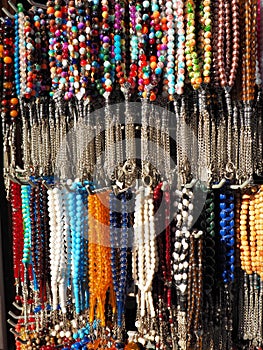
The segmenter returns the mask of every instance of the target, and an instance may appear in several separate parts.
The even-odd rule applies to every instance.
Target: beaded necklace
[[[91,85],[93,91],[92,92],[94,96],[95,91],[98,90],[98,93],[101,87],[100,83],[99,78],[96,73],[99,73],[102,68],[99,63],[103,61],[102,60],[99,54],[100,48],[100,36],[99,25],[100,21],[99,16],[99,0],[95,0],[93,3],[92,12],[92,22],[91,33],[92,37],[91,50],[91,66],[92,64],[91,72]]]
[[[173,255],[173,277],[175,281],[177,296],[177,303],[178,341],[182,349],[186,347],[187,338],[186,317],[186,306],[187,294],[188,276],[189,264],[188,260],[190,232],[189,231],[192,225],[193,217],[191,213],[193,209],[193,192],[189,189],[184,187],[180,194],[181,198],[178,204],[178,211],[175,218],[176,222],[175,238]]]
[[[83,241],[82,243],[83,228],[82,224],[83,224],[84,217],[82,216],[83,204],[81,196],[77,190],[77,183],[67,182],[71,185],[70,190],[67,194],[67,198],[69,206],[69,212],[68,212],[70,227],[71,234],[72,250],[70,258],[72,259],[71,272],[73,289],[74,291],[74,301],[76,314],[80,314],[81,308],[80,293],[81,295],[81,284],[83,276],[81,276],[81,267],[83,263],[82,256]]]
[[[83,238],[82,242],[83,246],[82,251],[83,251],[82,260],[83,261],[82,266],[82,274],[83,278],[82,283],[82,309],[88,308],[89,306],[89,301],[88,278],[88,199],[87,190],[86,186],[90,184],[91,185],[93,184],[91,183],[86,181],[82,184],[83,185],[79,184],[79,190],[81,194],[82,198],[83,208],[82,206],[83,226]],[[70,239],[68,239],[67,242],[68,261],[70,261],[71,257],[71,253],[72,243]]]
[[[143,334],[143,327],[148,315],[152,320],[155,316],[151,288],[154,275],[157,265],[156,249],[155,245],[156,243],[154,217],[154,207],[153,200],[150,188],[144,188],[142,185],[137,192],[135,202],[134,225],[134,244],[135,244],[133,252],[133,274],[135,283],[138,287],[139,291],[137,298],[138,305],[140,312],[138,323],[138,329],[141,334]]]
[[[42,75],[41,77],[43,81],[42,86],[43,91],[45,95],[49,93],[51,84],[51,81],[48,58],[48,46],[49,40],[48,42],[47,22],[45,14],[43,10],[39,9],[38,10],[38,11],[40,15],[40,22],[41,38],[42,42],[41,46],[42,54],[42,58],[41,71]]]
[[[58,309],[58,290],[59,272],[60,264],[61,250],[62,246],[57,244],[62,241],[63,233],[62,218],[61,214],[62,210],[62,204],[60,196],[60,191],[58,188],[48,189],[48,208],[50,219],[50,248],[51,282],[52,303],[52,307],[54,311]]]
[[[25,45],[26,53],[25,51],[26,62],[27,78],[25,94],[25,98],[29,99],[34,96],[36,95],[36,67],[35,67],[37,55],[36,48],[36,44],[38,40],[38,39],[35,38],[35,34],[34,29],[32,25],[32,11],[31,14],[29,12],[26,16],[25,14],[24,31]]]
[[[110,251],[111,251],[109,239],[109,213],[105,206],[101,203],[99,195],[90,195],[88,200],[89,234],[88,252],[89,256],[89,283],[90,299],[89,318],[90,322],[93,322],[95,315],[95,307],[96,309],[96,316],[98,320],[100,320],[102,326],[105,327],[105,305],[107,292],[109,291],[110,295],[109,301],[114,311],[116,307],[112,295],[113,292],[112,277],[110,265]],[[108,193],[106,193],[103,199],[107,201]]]
[[[166,8],[165,13],[167,17],[165,17],[166,22],[164,24],[167,30],[166,29],[167,37],[167,65],[165,75],[166,80],[167,78],[167,84],[164,84],[164,94],[166,89],[169,95],[169,99],[172,100],[173,96],[175,93],[175,81],[174,64],[175,66],[174,60],[175,54],[174,56],[175,41],[174,43],[175,26],[176,10],[172,8],[175,7],[175,1],[167,1],[166,4]]]
[[[146,87],[150,84],[150,67],[148,64],[147,57],[146,53],[148,48],[148,36],[147,36],[149,29],[148,30],[149,14],[150,1],[146,1],[141,3],[137,3],[136,8],[137,11],[136,16],[136,34],[139,39],[138,44],[139,53],[138,70],[138,85],[139,95],[145,98],[148,96],[148,91],[146,91]]]
[[[203,232],[201,231],[194,230],[190,236],[189,266],[188,293],[187,311],[189,316],[187,323],[187,336],[188,334],[187,343],[187,348],[191,348],[195,343],[195,348],[202,350],[202,319],[201,314],[203,278],[202,266],[203,240],[202,241]],[[194,333],[195,337],[192,336]]]
[[[125,302],[125,296],[127,280],[127,255],[128,233],[128,223],[127,202],[126,193],[120,194],[121,206],[121,214],[118,215],[118,200],[112,192],[110,195],[110,220],[111,254],[111,261],[112,277],[113,281],[114,291],[116,295],[117,313],[117,326],[120,332],[123,326],[123,321]]]
[[[113,88],[112,85],[114,81],[114,75],[115,73],[113,69],[113,64],[111,59],[113,42],[112,38],[110,34],[110,5],[107,0],[102,0],[102,20],[101,27],[102,31],[100,52],[99,54],[102,60],[103,66],[103,78],[97,83],[97,87],[101,95],[103,95],[105,91],[109,93],[111,92]]]
[[[50,81],[50,73],[48,65],[48,41],[46,23],[46,17],[43,9],[39,8],[32,8],[33,15],[32,13],[33,19],[33,25],[35,33],[35,42],[36,56],[35,60],[36,82],[36,97],[45,95],[49,91]]]
[[[256,253],[255,260],[256,271],[261,278],[262,280],[263,278],[263,266],[262,259],[263,251],[262,247],[263,243],[263,236],[262,223],[262,219],[260,214],[262,210],[263,206],[263,197],[262,186],[261,186],[256,198],[257,200],[255,204],[255,220],[256,240]]]
[[[70,218],[69,211],[67,205],[68,201],[68,190],[64,187],[61,192],[61,197],[63,215],[62,232],[61,243],[63,247],[63,250],[61,254],[60,262],[60,266],[59,291],[59,302],[62,313],[65,315],[67,311],[67,289],[70,285],[71,280],[71,269],[73,265],[72,258],[73,254],[72,253],[72,240],[71,233]],[[74,275],[72,272],[72,276]],[[75,288],[74,291],[75,294]]]
[[[142,7],[141,3],[137,2],[136,3],[136,13],[135,18],[136,16],[136,22],[134,40],[132,37],[133,49],[134,57],[139,59],[138,60],[137,69],[138,83],[138,87],[139,95],[141,95],[143,91],[143,86],[142,71],[141,67],[142,63],[142,57],[144,60],[144,56],[140,55],[145,52],[144,51],[143,49],[144,45],[144,37],[142,34]],[[136,66],[134,66],[134,70],[136,70]],[[138,46],[135,45],[137,44]]]
[[[193,209],[193,204],[191,203],[193,199],[193,193],[189,189],[183,188],[181,201],[178,205],[178,212],[176,216],[176,225],[177,229],[175,233],[175,239],[173,256],[174,262],[173,269],[174,267],[174,272],[173,276],[175,280],[176,286],[178,290],[178,293],[184,295],[186,291],[187,287],[187,277],[188,263],[186,259],[187,255],[187,251],[189,246],[189,239],[190,235],[188,230],[191,226],[193,218],[191,212]],[[182,303],[181,307],[184,307]]]
[[[34,56],[34,61],[33,70],[34,71],[30,73],[33,75],[33,96],[39,97],[42,91],[42,83],[41,68],[41,64],[38,63],[43,61],[42,60],[42,49],[41,45],[40,16],[38,16],[38,12],[36,8],[34,7],[30,10],[29,14],[32,28],[31,29],[31,33],[34,35],[31,35],[32,40],[32,44],[36,46],[33,52]],[[44,56],[43,59],[44,61]],[[45,65],[45,60],[44,63]]]
[[[125,83],[127,78],[126,73],[126,57],[125,48],[126,44],[125,25],[124,26],[125,20],[125,11],[124,2],[120,1],[116,1],[114,7],[115,12],[114,29],[114,43],[113,47],[115,64],[116,74],[116,78],[118,78],[118,82],[120,87]]]
[[[256,223],[255,208],[259,198],[258,194],[255,194],[251,199],[250,197],[249,210],[249,242],[251,258],[251,266],[253,273],[257,271],[257,257],[256,259],[257,251],[257,240],[256,227]]]
[[[257,1],[253,0],[244,2],[243,17],[245,21],[245,28],[243,40],[244,40],[245,44],[242,51],[242,99],[246,104],[254,98],[255,88],[255,82],[256,74],[255,76],[256,62],[256,35],[257,25],[256,27],[257,13],[256,9],[257,7]]]
[[[15,23],[14,21],[15,27],[15,31],[14,56],[14,66],[15,80],[16,92],[19,97],[20,94],[20,64],[19,60],[20,56],[19,51],[19,39],[20,41],[19,34],[19,16],[17,12],[14,17],[15,17]]]
[[[215,51],[215,62],[218,75],[219,82],[221,87],[230,89],[234,84],[237,72],[238,63],[239,57],[239,40],[240,36],[239,29],[239,8],[237,0],[231,0],[231,7],[229,1],[225,2],[220,0],[218,2],[218,16],[217,21],[218,30],[217,35],[218,33]],[[232,46],[231,43],[231,35],[232,37]],[[230,32],[232,27],[232,33]],[[231,19],[232,23],[230,24]]]
[[[20,90],[19,90],[22,97],[24,97],[26,92],[26,73],[27,75],[26,66],[26,62],[25,58],[26,48],[25,41],[24,28],[25,20],[24,9],[22,4],[18,4],[18,19],[19,27],[18,25],[19,45],[19,52],[20,60],[19,58],[20,68]]]
[[[12,214],[12,221],[13,225],[12,229],[13,237],[13,256],[14,272],[14,276],[17,290],[18,292],[19,283],[24,278],[24,273],[22,264],[23,250],[23,225],[22,208],[21,191],[21,187],[19,184],[12,182],[11,185],[11,191],[10,189],[11,194]]]
[[[49,26],[49,63],[51,75],[52,82],[52,86],[50,96],[53,96],[55,91],[59,89],[64,91],[65,77],[61,76],[62,70],[62,57],[61,52],[65,46],[67,42],[67,36],[65,35],[66,23],[66,7],[63,6],[63,2],[59,0],[50,0],[47,4],[47,12],[49,20],[49,23],[47,23]]]
[[[241,268],[248,274],[252,273],[251,263],[250,258],[250,254],[248,242],[248,232],[247,228],[248,220],[249,198],[248,194],[243,194],[240,215],[240,235],[241,239],[240,244],[240,252]]]
[[[183,94],[183,90],[185,77],[185,64],[186,66],[185,57],[185,43],[186,39],[185,35],[184,18],[184,5],[183,1],[177,0],[176,0],[174,5],[176,18],[177,19],[176,24],[177,31],[178,35],[177,39],[177,43],[176,58],[178,63],[177,64],[177,77],[176,84],[175,89],[176,87],[176,92],[179,96]]]
[[[77,23],[77,29],[78,29],[77,33],[78,37],[77,36],[79,48],[78,52],[79,58],[79,80],[74,83],[75,90],[75,94],[79,100],[81,98],[85,95],[85,89],[82,88],[82,82],[85,75],[85,68],[88,62],[84,59],[86,51],[85,49],[86,43],[86,35],[85,31],[86,27],[84,23],[85,15],[85,10],[84,3],[82,2],[78,2],[76,7],[77,11],[77,19],[76,17]]]
[[[7,18],[5,20],[5,30],[3,44],[4,51],[3,52],[3,70],[4,74],[3,79],[3,91],[1,103],[2,107],[2,112],[3,118],[7,118],[7,120],[14,120],[18,115],[18,100],[15,94],[15,87],[13,83],[14,81],[14,63],[13,59],[14,53],[14,46],[13,27],[12,29],[13,24],[11,19]]]
[[[150,101],[155,101],[158,90],[158,84],[160,80],[163,70],[166,59],[167,47],[167,37],[166,33],[167,29],[166,25],[163,20],[164,16],[161,12],[163,10],[163,6],[161,0],[159,5],[156,0],[152,1],[151,9],[152,13],[150,17],[151,21],[150,22],[149,45],[150,61],[150,66],[152,73],[151,72],[150,82],[153,87],[150,93]]]
[[[139,37],[136,34],[136,25],[139,21],[138,16],[136,16],[136,1],[134,0],[129,2],[130,24],[130,54],[131,60],[129,70],[129,75],[127,79],[133,90],[135,89],[137,80],[138,62],[139,51],[138,46]]]
[[[240,235],[240,252],[241,268],[249,275],[253,273],[257,273],[261,276],[262,265],[260,257],[261,255],[261,233],[260,224],[261,226],[260,212],[262,205],[262,198],[261,187],[258,192],[249,194],[250,193],[244,193],[242,197],[242,201],[240,215],[239,223]]]
[[[220,193],[220,228],[221,226],[220,233],[220,237],[222,253],[227,257],[222,263],[222,275],[224,283],[229,283],[234,281],[234,246],[235,242],[234,223],[234,195],[229,189]]]
[[[42,218],[43,240],[43,269],[44,273],[43,281],[44,287],[43,287],[45,291],[43,292],[44,296],[47,294],[47,288],[50,284],[50,266],[49,251],[50,229],[49,229],[48,208],[48,190],[46,186],[42,183],[41,186],[41,194],[42,214]]]
[[[39,293],[39,286],[37,282],[38,277],[39,277],[37,273],[38,254],[37,247],[37,237],[38,231],[36,227],[36,219],[35,215],[36,211],[35,194],[35,187],[31,186],[30,197],[30,212],[31,232],[32,232],[31,237],[31,242],[32,268],[34,275],[34,290],[36,294]]]
[[[186,2],[185,8],[187,24],[186,27],[186,45],[185,43],[186,64],[188,72],[188,76],[191,83],[194,89],[198,89],[202,81],[199,64],[199,60],[197,50],[197,37],[198,33],[196,33],[196,5],[194,1],[190,0]]]
[[[77,26],[80,34],[81,35],[85,36],[86,41],[82,41],[84,37],[81,37],[81,41],[79,44],[80,48],[79,49],[81,69],[80,83],[81,89],[81,94],[84,94],[85,98],[90,98],[91,92],[89,91],[91,82],[92,66],[93,62],[92,57],[92,49],[93,51],[92,44],[93,40],[92,31],[92,17],[94,5],[92,7],[92,2],[90,2],[83,8],[85,9],[81,8],[81,15],[78,19],[79,21]]]
[[[204,239],[203,244],[203,292],[203,310],[204,315],[203,320],[203,346],[208,345],[212,345],[214,340],[213,337],[213,329],[211,328],[214,318],[213,296],[214,278],[216,265],[215,260],[215,238],[216,234],[215,227],[215,201],[214,203],[215,196],[213,190],[209,190],[207,194],[207,198],[205,203],[205,207],[203,211],[203,216],[201,222],[201,227],[203,230]]]
[[[48,53],[49,57],[49,65],[51,80],[51,87],[50,96],[54,96],[54,91],[57,89],[58,85],[58,79],[56,76],[56,71],[55,64],[56,66],[55,50],[55,46],[54,48],[55,42],[56,42],[54,37],[53,36],[55,32],[56,29],[55,24],[55,19],[54,14],[55,10],[54,8],[55,4],[54,0],[51,0],[47,2],[47,22],[49,41],[49,49]]]
[[[65,72],[68,69],[68,72],[64,74],[60,80],[61,86],[65,88],[66,92],[65,97],[67,99],[72,98],[76,92],[76,96],[79,90],[80,71],[79,73],[80,57],[80,52],[79,54],[80,46],[80,40],[85,42],[85,36],[81,34],[78,36],[77,18],[79,17],[78,11],[78,7],[75,7],[75,2],[70,0],[68,10],[67,33],[67,43],[64,43],[63,47],[64,49],[64,57],[63,64],[65,68]],[[67,75],[68,77],[68,90],[67,87]],[[68,57],[66,56],[68,51]],[[68,62],[69,64],[67,69]]]
[[[171,231],[172,229],[170,225],[170,191],[169,186],[165,183],[160,183],[155,187],[153,195],[155,210],[155,218],[156,230],[159,232],[165,225],[165,230],[159,234],[157,237],[159,264],[159,275],[157,275],[158,281],[158,307],[157,311],[159,324],[158,325],[159,336],[160,334],[158,345],[160,349],[162,349],[169,345],[175,346],[176,340],[176,324],[174,314],[175,312],[172,297],[173,288],[172,285],[172,269],[171,246]],[[160,208],[163,199],[165,202],[165,216],[163,219]],[[169,327],[171,336],[171,341],[166,338],[165,334],[167,327]],[[168,315],[166,312],[168,309]]]
[[[210,0],[205,0],[201,3],[200,8],[200,20],[201,28],[199,33],[200,37],[200,41],[199,46],[201,52],[200,53],[203,62],[202,71],[203,79],[203,83],[207,84],[210,83],[210,72],[212,60],[211,55],[212,57],[212,52],[211,39],[212,35],[211,28],[211,11],[210,7],[211,3]]]
[[[206,248],[205,253],[205,257],[206,265],[204,273],[204,287],[208,294],[210,291],[211,293],[214,282],[214,278],[213,278],[215,270],[215,252],[214,248],[215,244],[215,205],[214,200],[215,196],[212,190],[208,192],[206,201],[205,212],[204,218],[205,220],[203,224],[205,229],[205,244]]]
[[[159,259],[158,260],[158,272],[157,276],[158,282],[158,287],[154,285],[154,288],[158,288],[158,303],[156,309],[158,315],[157,324],[159,336],[158,342],[157,340],[156,344],[159,349],[164,342],[165,317],[163,311],[163,310],[166,305],[166,293],[162,294],[164,290],[166,281],[165,246],[165,235],[162,231],[157,237],[158,255]],[[159,183],[154,189],[153,196],[154,200],[155,212],[155,216],[156,230],[160,231],[159,227],[162,227],[162,217],[160,211],[158,213],[158,210],[162,200],[162,193],[161,191],[162,183]]]
[[[28,185],[22,185],[21,188],[22,208],[23,219],[24,227],[24,240],[23,257],[22,262],[27,266],[30,262],[31,258],[31,254],[30,250],[31,246],[31,233],[32,235],[30,220],[30,199],[29,201],[30,186]]]

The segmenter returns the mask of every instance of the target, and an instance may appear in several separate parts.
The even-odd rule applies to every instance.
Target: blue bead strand
[[[69,213],[71,230],[72,248],[72,263],[71,267],[72,279],[72,284],[74,296],[75,306],[75,310],[78,315],[81,311],[80,298],[80,277],[79,273],[80,261],[81,238],[80,240],[81,232],[81,213],[79,209],[82,207],[80,206],[81,200],[80,196],[81,195],[77,196],[77,184],[73,183],[71,187],[71,191],[68,195],[69,205]]]
[[[122,306],[120,314],[118,318],[119,327],[122,323],[122,320],[124,312],[126,291],[127,279],[127,259],[128,237],[128,222],[127,201],[127,193],[123,193],[122,196],[121,200],[122,208],[122,232],[121,243],[120,264],[120,285],[121,289],[120,296],[122,304]]]
[[[235,252],[234,248],[235,242],[234,219],[234,196],[232,192],[224,187],[223,192],[221,192],[219,196],[220,200],[220,238],[222,257],[222,277],[224,283],[229,283],[234,281],[234,263],[235,259],[234,256]]]
[[[88,257],[87,251],[88,247],[88,209],[87,211],[88,200],[86,187],[79,183],[79,190],[78,188],[81,198],[81,203],[82,201],[81,210],[82,215],[81,218],[82,222],[81,223],[82,227],[81,238],[81,262],[80,266],[81,284],[81,310],[87,309],[88,305],[89,296],[88,293],[88,282],[87,277],[88,271],[87,267],[88,265],[88,261],[87,257]]]
[[[31,232],[30,211],[30,198],[29,200],[30,192],[30,185],[22,185],[21,188],[22,207],[22,211],[24,228],[24,240],[23,257],[22,262],[26,265],[30,263],[31,259],[31,236],[32,232]]]

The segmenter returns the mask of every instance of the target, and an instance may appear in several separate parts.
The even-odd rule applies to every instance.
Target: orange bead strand
[[[241,268],[248,274],[252,274],[251,258],[249,246],[248,227],[248,219],[249,203],[250,197],[247,193],[242,196],[242,202],[240,216],[240,238],[241,236],[240,252]]]
[[[108,203],[109,199],[109,193],[104,194],[99,196],[95,194],[89,196],[88,204],[89,220],[89,245],[88,249],[89,261],[89,277],[90,299],[90,322],[93,322],[95,317],[95,311],[96,313],[96,318],[101,321],[101,326],[105,327],[106,323],[105,312],[106,297],[109,290],[110,296],[110,302],[114,311],[116,309],[115,300],[113,296],[113,288],[110,257],[111,253],[110,249],[109,214],[109,208],[103,203]]]

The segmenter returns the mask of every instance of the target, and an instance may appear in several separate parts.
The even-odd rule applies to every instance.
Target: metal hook
[[[47,6],[43,4],[35,2],[32,0],[27,0],[30,5],[40,8],[45,9],[47,9]]]
[[[220,182],[217,184],[212,185],[212,189],[219,189],[226,183],[226,179],[224,178],[222,178]]]
[[[9,319],[8,318],[7,323],[8,323],[15,328],[18,326],[16,325],[23,326],[34,325],[37,323],[35,322],[27,322],[26,325],[24,323],[20,323],[20,322],[17,324],[11,320]]]
[[[2,7],[2,11],[6,14],[5,15],[11,19],[14,19],[14,15],[11,14],[6,8]]]
[[[243,189],[252,182],[252,178],[249,178],[240,185],[230,185],[230,188],[235,190],[239,189]]]
[[[16,307],[16,309],[20,310],[21,312],[23,309],[23,307],[19,305],[15,302],[13,302],[12,305]]]
[[[54,186],[49,184],[45,181],[47,180],[42,180],[42,183],[47,190],[54,188],[52,187]]]
[[[17,325],[18,324],[15,324],[12,320],[8,319],[7,322],[12,326],[15,328]]]
[[[185,188],[189,189],[193,188],[195,184],[196,184],[198,180],[193,178],[191,182],[184,185]]]
[[[8,314],[13,318],[19,320],[20,319],[24,319],[24,316],[19,316],[15,315],[12,311],[9,311]]]
[[[27,344],[27,340],[24,340],[20,338],[20,334],[17,332],[12,328],[10,328],[10,332],[14,334],[16,337],[16,341],[17,341],[23,344]]]
[[[111,190],[111,187],[106,187],[94,189],[91,189],[91,187],[89,184],[85,186],[88,193],[91,195],[102,193],[107,191]]]
[[[18,10],[14,3],[10,0],[8,0],[8,3],[12,9],[16,12],[18,11]]]
[[[26,173],[27,170],[23,169],[17,165],[16,166],[15,171],[19,173]]]
[[[70,186],[66,183],[62,185],[67,189],[68,192],[75,193],[75,190],[70,188]]]
[[[32,180],[28,179],[26,183],[27,184],[28,184],[32,187],[36,188],[37,186]]]
[[[15,177],[8,173],[6,176],[13,182],[18,184],[21,185],[22,185],[21,181]]]
[[[20,181],[20,184],[26,186],[30,185],[32,187],[36,188],[37,186],[34,182],[29,179],[27,180],[24,179],[22,180],[19,179],[18,181]]]

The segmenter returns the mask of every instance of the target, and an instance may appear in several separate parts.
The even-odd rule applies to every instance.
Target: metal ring
[[[144,185],[149,187],[152,186],[153,182],[153,180],[151,176],[149,175],[147,175],[143,177],[143,181]]]
[[[129,174],[134,173],[134,172],[136,168],[135,162],[128,160],[124,163],[124,164],[122,168],[124,173],[127,174]]]

